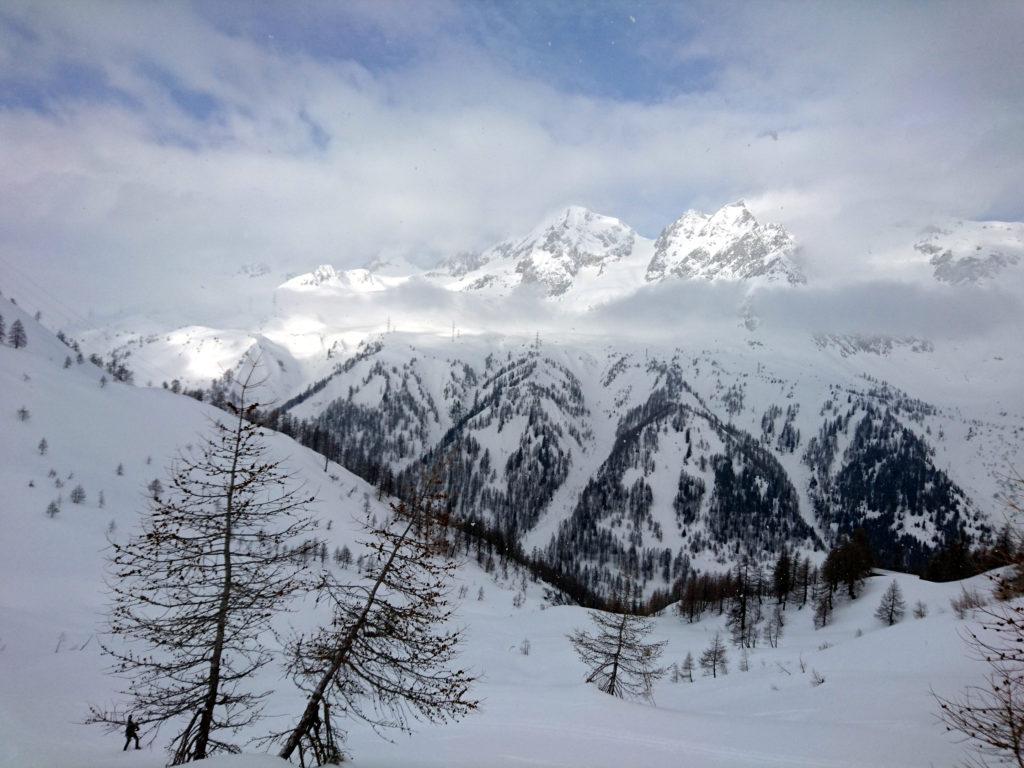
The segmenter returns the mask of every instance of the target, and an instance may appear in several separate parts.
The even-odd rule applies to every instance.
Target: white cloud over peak
[[[609,95],[540,76],[501,46],[521,39],[497,7],[482,22],[480,9],[449,3],[424,16],[421,4],[356,4],[345,18],[364,40],[325,54],[315,37],[316,6],[276,40],[264,18],[259,26],[212,16],[186,4],[82,3],[67,4],[11,3],[0,17],[0,167],[5,203],[0,210],[0,258],[32,274],[82,311],[132,302],[144,307],[194,297],[197,280],[216,281],[249,262],[266,262],[280,273],[304,271],[321,262],[353,267],[384,253],[425,262],[529,230],[546,211],[574,202],[619,217],[650,237],[688,207],[711,209],[742,196],[762,218],[784,222],[804,246],[801,257],[810,276],[825,281],[886,277],[884,252],[924,225],[951,217],[1023,217],[1024,87],[1014,73],[1024,69],[1021,10],[1011,4],[846,6],[766,5],[663,7],[662,35],[637,42],[637,58],[663,57],[662,79],[670,86],[677,68],[705,68],[704,86],[669,90],[659,99]]]

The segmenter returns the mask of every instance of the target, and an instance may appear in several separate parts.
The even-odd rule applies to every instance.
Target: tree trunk
[[[610,674],[607,693],[614,695],[615,691],[615,686],[617,682],[618,668],[623,642],[623,634],[626,624],[627,619],[624,613],[620,624],[618,632],[617,644],[615,653],[612,664],[612,669]]]
[[[414,521],[410,521],[395,544],[372,589],[357,620],[346,634],[344,640],[339,645],[332,657],[330,665],[311,694],[300,720],[289,736],[278,756],[287,761],[317,718],[318,711],[327,689],[345,661],[358,634],[364,625],[375,600],[378,591],[392,565],[401,545],[413,527]]]
[[[224,578],[217,618],[216,634],[210,661],[210,668],[208,689],[197,733],[195,750],[192,759],[197,760],[205,759],[207,747],[219,690],[221,662],[229,607],[232,594],[232,562],[231,557],[233,504],[241,443],[241,434],[244,427],[243,411],[240,405],[227,492],[224,517],[224,541],[223,546]]]

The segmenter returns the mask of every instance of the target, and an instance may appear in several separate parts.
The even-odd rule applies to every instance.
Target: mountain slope
[[[485,340],[448,342],[393,334],[370,346],[310,392],[287,405],[287,416],[336,439],[337,458],[361,475],[393,491],[421,466],[443,462],[457,513],[487,523],[604,594],[622,577],[647,590],[666,589],[691,567],[711,568],[730,562],[738,551],[765,558],[784,545],[817,550],[864,525],[881,561],[918,569],[937,548],[961,535],[984,542],[998,516],[999,469],[1021,454],[1024,417],[1004,412],[985,421],[914,398],[889,385],[844,371],[850,358],[839,354],[823,369],[819,349],[808,341],[805,360],[776,350],[755,359],[718,350],[648,349],[645,360],[623,348],[505,342],[499,356]],[[924,354],[905,350],[889,365],[907,368],[907,359]]]

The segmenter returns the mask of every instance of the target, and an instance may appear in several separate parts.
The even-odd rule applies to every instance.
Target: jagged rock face
[[[826,334],[821,333],[813,335],[814,341],[819,349],[835,349],[843,358],[861,354],[871,354],[881,356],[889,355],[896,349],[902,348],[918,353],[930,353],[934,351],[934,345],[930,340],[912,336],[891,336],[879,334]]]
[[[938,280],[954,284],[963,283],[976,283],[995,276],[1005,268],[1019,263],[1019,257],[1000,253],[991,253],[983,257],[970,256],[958,258],[954,256],[951,250],[948,249],[934,255],[930,261],[935,268],[935,276]]]
[[[570,207],[546,222],[522,239],[505,241],[476,256],[464,255],[448,262],[449,273],[455,276],[463,276],[482,269],[487,272],[464,287],[467,291],[499,286],[512,287],[516,284],[538,285],[547,296],[557,296],[566,292],[582,269],[590,267],[599,269],[605,264],[631,254],[636,237],[634,231],[617,219],[601,215],[580,207]]]
[[[525,244],[509,255],[517,260],[516,271],[522,274],[524,283],[540,283],[546,287],[550,295],[557,295],[567,290],[580,269],[587,266],[599,266],[608,261],[619,259],[631,253],[636,233],[619,221],[581,208],[570,208],[553,224],[547,227],[541,242],[534,240]]]
[[[930,257],[929,261],[934,270],[934,277],[939,281],[954,284],[977,284],[993,278],[1003,273],[1006,269],[1020,264],[1024,256],[1024,224],[1018,223],[963,221],[944,229],[936,229],[914,245],[915,250]]]
[[[439,266],[438,272],[450,275],[456,277],[461,277],[468,273],[480,268],[487,262],[482,253],[468,252],[461,252],[447,259]]]
[[[650,283],[671,277],[714,280],[738,280],[761,279],[799,284],[807,281],[792,259],[796,244],[790,234],[779,224],[760,224],[741,201],[722,208],[710,217],[691,210],[664,230],[655,243],[655,252],[647,268],[646,278]]]

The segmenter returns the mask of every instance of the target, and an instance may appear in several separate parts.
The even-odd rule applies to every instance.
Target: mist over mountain
[[[362,0],[294,3],[7,0],[0,9],[0,719],[0,768],[124,768],[354,765],[358,768],[676,767],[1023,765],[1024,425],[1024,5],[1000,2],[855,4],[636,0]]]

